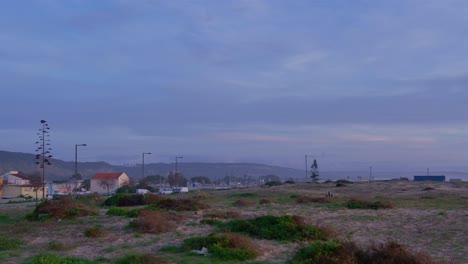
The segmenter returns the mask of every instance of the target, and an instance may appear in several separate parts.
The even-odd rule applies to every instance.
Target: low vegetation
[[[106,215],[113,216],[120,216],[131,217],[133,218],[138,216],[140,209],[132,209],[130,210],[122,208],[116,207],[111,207],[106,213]]]
[[[302,196],[302,195],[296,197],[296,202],[300,204],[311,203],[331,203],[331,199],[326,197],[316,197]]]
[[[114,195],[113,195],[104,201],[104,205],[107,206],[132,206],[143,205],[145,204],[144,199],[144,195],[139,194],[119,193]]]
[[[203,237],[195,237],[184,240],[184,244],[183,247],[187,250],[200,250],[204,247],[208,249],[208,252],[211,257],[224,261],[228,261],[233,260],[242,261],[256,258],[259,254],[259,245],[249,238],[238,234],[224,233],[226,234],[220,234]]]
[[[12,238],[6,238],[0,237],[0,251],[3,251],[15,249],[19,248],[23,243],[20,240]]]
[[[249,200],[243,199],[239,199],[237,200],[232,204],[237,207],[242,207],[251,206],[255,204],[254,202]]]
[[[165,260],[159,257],[149,254],[129,254],[117,259],[114,264],[163,264],[167,263]]]
[[[375,209],[373,210],[382,209],[390,209],[394,207],[392,203],[387,202],[375,201],[377,202],[372,202],[356,199],[349,199],[345,204],[345,206],[349,209]]]
[[[138,218],[130,222],[130,227],[141,233],[161,233],[170,231],[176,227],[176,223],[180,220],[180,216],[166,212],[162,211],[152,210],[141,210]]]
[[[101,226],[97,225],[98,226],[91,227],[84,230],[84,232],[83,232],[86,237],[93,238],[105,237],[108,234],[106,230],[104,230]]]
[[[50,200],[46,200],[38,205],[32,213],[28,215],[28,220],[39,220],[44,218],[63,219],[72,219],[78,217],[93,215],[98,215],[98,209],[85,204],[82,201],[70,198],[71,197],[63,197],[56,199]]]
[[[235,219],[239,218],[241,214],[237,211],[212,211],[212,212],[205,214],[204,217],[210,218],[229,219]]]
[[[27,260],[26,264],[98,264],[99,262],[82,258],[74,257],[65,257],[53,254],[43,254],[32,257],[28,262]]]
[[[223,228],[232,232],[243,233],[257,238],[273,240],[295,241],[308,240],[321,240],[327,238],[328,234],[317,227],[305,225],[303,218],[298,216],[274,216],[268,215],[266,216],[261,216],[253,219],[245,220],[232,220],[222,225]]]
[[[176,211],[195,211],[208,208],[210,207],[208,205],[196,200],[192,199],[178,199],[164,198],[149,206],[148,205],[148,209],[160,209]]]

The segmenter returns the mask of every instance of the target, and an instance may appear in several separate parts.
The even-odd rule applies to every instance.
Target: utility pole
[[[307,183],[308,173],[308,162],[307,158],[308,160],[308,155],[305,155],[305,180]]]
[[[142,155],[142,179],[146,178],[145,177],[144,175],[145,161],[144,156],[145,158],[145,154],[152,154],[149,152],[143,152]]]

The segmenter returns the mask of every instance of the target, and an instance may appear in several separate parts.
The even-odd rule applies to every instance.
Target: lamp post
[[[144,157],[145,159],[145,154],[152,154],[149,152],[143,152],[142,155],[142,179],[144,179],[144,171],[145,161]]]
[[[180,180],[178,176],[178,169],[177,171],[178,165],[178,159],[182,159],[184,157],[180,156],[176,156],[178,157],[175,157],[175,174],[178,184],[179,188],[180,186]]]
[[[75,180],[78,180],[78,169],[77,165],[78,167],[77,154],[77,150],[79,146],[87,146],[87,144],[75,144],[75,172],[74,176]]]

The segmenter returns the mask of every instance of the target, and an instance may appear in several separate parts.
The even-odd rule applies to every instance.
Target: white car
[[[168,194],[172,194],[173,192],[171,188],[164,188],[160,190],[159,194],[164,195]]]
[[[187,193],[188,191],[188,187],[176,187],[172,189],[173,193]]]

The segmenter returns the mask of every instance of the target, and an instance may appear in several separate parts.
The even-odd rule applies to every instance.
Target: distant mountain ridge
[[[296,178],[304,179],[304,171],[296,169],[269,165],[250,163],[213,163],[191,162],[178,162],[178,171],[183,173],[186,178],[198,176],[204,176],[213,179],[221,179],[225,177],[241,178],[242,177],[255,177],[269,175],[277,175],[283,179]],[[0,151],[0,175],[6,172],[13,170],[21,171],[27,174],[31,174],[39,171],[38,167],[35,163],[35,155],[27,153]],[[78,162],[79,172],[84,179],[92,177],[96,172],[124,172],[132,178],[139,179],[142,174],[141,163],[134,166],[126,166],[112,165],[106,162]],[[68,162],[57,159],[52,159],[52,165],[46,168],[47,179],[54,180],[69,180],[74,173],[75,164],[72,160]],[[150,163],[145,165],[145,175],[158,175],[167,176],[170,172],[175,170],[174,163]]]

